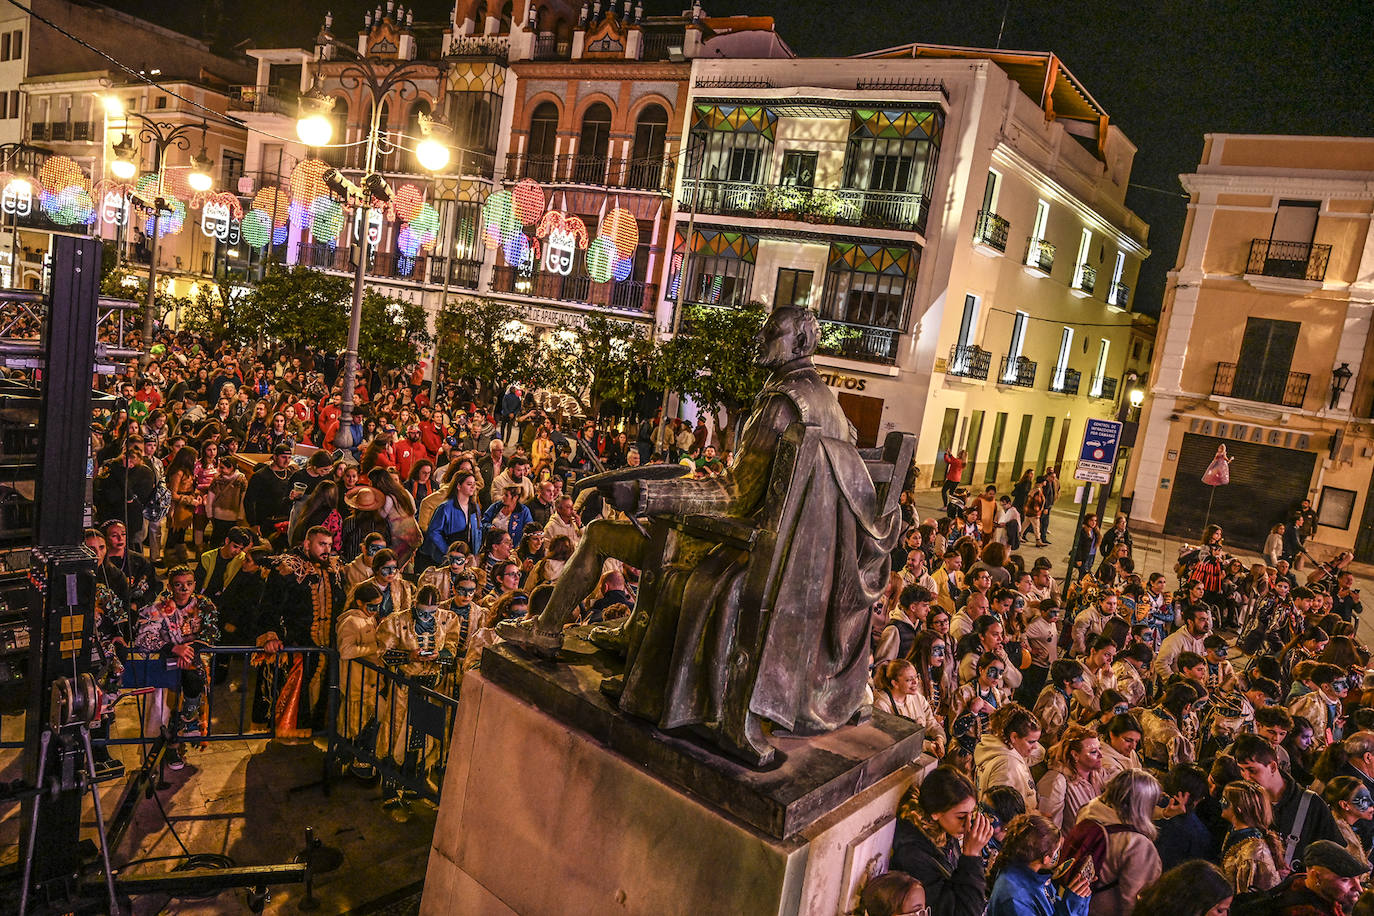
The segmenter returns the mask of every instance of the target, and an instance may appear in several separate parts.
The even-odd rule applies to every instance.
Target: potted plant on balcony
[[[826,189],[819,189],[811,192],[804,218],[806,222],[829,224],[836,222],[842,210],[842,202],[834,192]]]

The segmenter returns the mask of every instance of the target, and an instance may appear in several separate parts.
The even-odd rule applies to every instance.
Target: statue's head
[[[792,306],[776,308],[770,315],[758,334],[759,350],[757,361],[762,368],[770,369],[778,367],[799,358],[808,357],[814,354],[818,341],[820,329],[816,314],[807,308]]]

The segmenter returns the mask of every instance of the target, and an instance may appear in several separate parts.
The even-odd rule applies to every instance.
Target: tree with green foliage
[[[729,443],[733,437],[726,435],[727,430],[733,431],[745,409],[751,406],[766,378],[766,372],[756,365],[757,335],[768,315],[767,306],[760,302],[751,302],[739,308],[723,308],[697,305],[689,306],[678,333],[659,347],[657,358],[659,377],[667,388],[690,398],[716,421],[720,410],[725,410],[727,419],[724,428],[716,423],[717,441]]]
[[[386,296],[373,290],[367,290],[364,295],[359,350],[359,358],[375,365],[400,367],[415,363],[420,357],[421,349],[432,343],[433,338],[428,331],[426,310],[421,305]]]
[[[566,392],[576,400],[584,415],[590,417],[599,416],[603,401],[613,401],[628,409],[647,387],[647,377],[643,370],[651,362],[653,347],[645,327],[640,324],[597,313],[586,313],[577,322],[560,324],[544,341],[539,357],[542,372],[540,379],[545,385]]]
[[[240,334],[248,332],[285,343],[293,348],[308,345],[334,350],[342,348],[346,338],[353,283],[349,278],[331,275],[308,268],[276,268],[261,279],[242,304]]]
[[[198,285],[197,295],[194,300],[188,300],[183,309],[183,323],[187,329],[234,342],[245,342],[255,340],[258,335],[258,328],[253,325],[247,312],[251,292],[227,279],[221,279],[212,283],[208,281]]]
[[[514,381],[532,382],[539,376],[538,343],[521,322],[522,313],[512,305],[498,300],[470,297],[449,301],[436,317],[438,356],[449,378],[470,378],[479,384],[478,399],[488,400]]]

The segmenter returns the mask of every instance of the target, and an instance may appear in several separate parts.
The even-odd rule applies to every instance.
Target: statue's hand
[[[620,480],[597,488],[604,500],[617,509],[628,514],[636,512],[638,508],[640,482],[636,480]]]

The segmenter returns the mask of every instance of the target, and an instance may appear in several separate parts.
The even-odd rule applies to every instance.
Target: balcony
[[[1094,376],[1090,388],[1090,398],[1115,401],[1118,384],[1118,379],[1113,377],[1104,377]]]
[[[999,368],[998,379],[998,384],[1033,389],[1037,367],[1037,363],[1023,356],[1013,358],[1009,355],[1002,358]]]
[[[527,177],[540,183],[577,184],[665,193],[671,191],[671,161],[663,157],[632,159],[574,155],[550,156],[529,156],[513,153],[508,155],[505,180],[513,181]]]
[[[1302,408],[1310,378],[1309,374],[1256,366],[1239,367],[1236,363],[1224,363],[1218,362],[1211,391],[1214,396],[1232,398],[1293,408]]]
[[[1026,253],[1024,261],[1028,269],[1028,273],[1047,276],[1051,274],[1055,257],[1056,246],[1044,240],[1028,236]]]
[[[1049,387],[1051,392],[1069,395],[1078,395],[1081,381],[1081,371],[1066,368],[1060,377],[1058,373],[1051,380]]]
[[[977,380],[986,380],[989,374],[991,358],[991,353],[974,345],[952,345],[946,375]]]
[[[1077,266],[1075,281],[1070,288],[1071,293],[1080,298],[1090,298],[1093,294],[1095,286],[1097,273],[1095,268],[1084,263]]]
[[[568,60],[571,55],[571,42],[567,40],[561,40],[555,35],[550,34],[536,36],[533,49],[533,61],[545,61]]]
[[[1247,278],[1262,277],[1299,281],[1318,284],[1323,282],[1331,251],[1331,246],[1267,239],[1253,239],[1246,271]]]
[[[898,343],[901,336],[899,330],[853,324],[834,320],[822,319],[820,338],[816,353],[828,356],[893,366],[897,360]]]
[[[482,261],[478,259],[435,257],[429,258],[428,284],[443,287],[447,283],[450,287],[474,290],[478,288],[479,276]]]
[[[470,35],[466,36],[455,36],[450,44],[448,57],[471,57],[492,58],[504,65],[508,62],[510,39],[510,35]]]
[[[1113,282],[1108,289],[1107,302],[1109,308],[1120,311],[1125,311],[1129,309],[1130,287],[1124,284],[1117,282]]]
[[[992,211],[984,210],[978,213],[973,239],[975,248],[988,249],[981,253],[996,255],[1005,254],[1009,231],[1009,222]]]
[[[928,200],[920,193],[845,188],[826,189],[690,178],[684,180],[681,208],[693,210],[699,214],[726,215],[768,219],[780,219],[826,225],[842,225],[905,231],[923,231],[928,210]]]
[[[597,284],[587,275],[563,276],[555,273],[539,272],[528,278],[518,276],[516,269],[508,266],[499,266],[494,269],[490,288],[492,292],[511,293],[537,298],[598,306],[624,312],[651,313],[658,303],[658,284],[630,280]]]
[[[669,32],[644,32],[640,60],[645,61],[662,61],[671,59],[672,50],[676,48],[680,55],[685,42],[684,32],[680,30]]]
[[[298,92],[284,90],[278,86],[257,86],[241,85],[230,87],[228,106],[230,111],[246,111],[289,115],[295,118]]]
[[[430,274],[428,263],[436,259],[424,253],[412,257],[396,252],[380,252],[372,251],[366,271],[367,276],[423,283]],[[299,266],[352,274],[355,269],[351,261],[349,247],[316,243],[301,243],[298,249],[298,262]]]

